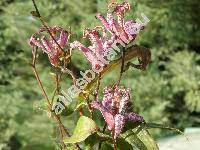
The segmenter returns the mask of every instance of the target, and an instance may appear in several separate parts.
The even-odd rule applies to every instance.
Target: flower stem
[[[112,134],[112,138],[113,146],[114,150],[117,150],[116,141],[114,137],[115,133],[115,129],[113,129]]]
[[[48,111],[51,112],[52,112],[53,116],[57,122],[61,131],[63,131],[66,136],[70,136],[69,132],[66,129],[62,123],[59,116],[57,116],[55,112],[51,110],[52,106],[52,105],[49,99],[45,90],[42,82],[39,76],[36,66],[36,60],[37,52],[37,48],[33,48],[32,53],[33,54],[32,63],[31,65],[36,79],[39,85],[41,90],[42,90],[42,93],[48,105],[47,108],[48,106]],[[74,146],[80,150],[81,150],[81,149],[78,144],[74,144]],[[65,145],[62,146],[65,147]]]
[[[125,51],[123,47],[121,54],[121,67],[120,74],[118,82],[117,86],[118,85],[119,87],[121,80],[124,70],[125,58]]]
[[[101,74],[100,72],[98,77],[97,84],[97,88],[96,86],[94,97],[95,97],[95,101],[97,101],[98,97],[99,90],[101,82],[100,83],[101,78]]]

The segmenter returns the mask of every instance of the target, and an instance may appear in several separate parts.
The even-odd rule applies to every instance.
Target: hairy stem
[[[115,133],[115,129],[113,129],[112,133],[112,137],[113,149],[116,150],[117,150],[116,141],[114,137]]]
[[[52,112],[53,116],[56,120],[59,126],[60,130],[62,130],[64,132],[66,136],[70,136],[69,132],[66,129],[62,123],[59,116],[57,116],[55,112],[51,110],[52,106],[52,105],[49,99],[45,90],[42,82],[39,76],[36,66],[36,60],[37,52],[37,48],[33,48],[32,53],[33,54],[32,63],[31,65],[36,79],[39,85],[41,90],[42,90],[42,93],[45,99],[47,104],[48,104],[48,111],[51,112]],[[80,149],[79,145],[77,144],[74,145],[74,146],[79,149]]]
[[[62,149],[65,149],[66,146],[64,142],[63,143],[64,139],[64,135],[62,129],[58,126],[60,133],[61,137]]]

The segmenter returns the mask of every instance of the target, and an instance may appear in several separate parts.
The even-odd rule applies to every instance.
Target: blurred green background
[[[187,127],[200,127],[200,77],[200,32],[199,27],[200,21],[199,8],[199,0],[130,0],[133,9],[127,18],[141,18],[139,13],[144,13],[150,20],[147,26],[137,39],[136,43],[150,48],[152,53],[152,62],[145,73],[135,69],[126,72],[123,80],[123,84],[132,89],[132,101],[134,104],[134,111],[138,112],[143,115],[146,121],[170,125],[183,130]],[[55,124],[47,115],[43,110],[39,110],[35,103],[42,101],[42,95],[34,78],[31,68],[28,64],[31,59],[31,49],[28,44],[28,40],[32,34],[38,30],[41,26],[40,22],[31,16],[30,11],[34,10],[31,0],[0,0],[0,149],[16,150],[21,149],[36,150],[55,149],[53,139]],[[88,43],[81,38],[84,27],[93,27],[101,23],[95,17],[96,12],[106,13],[106,0],[36,0],[38,6],[42,14],[50,25],[59,25],[68,29],[71,25],[71,31],[83,42]],[[46,55],[40,55],[39,65],[41,77],[50,96],[53,91],[52,87],[53,81],[50,72],[54,71],[50,66]],[[87,62],[80,53],[76,51],[73,56],[73,61],[78,70],[84,70],[90,67]],[[118,77],[115,70],[107,75],[102,82],[101,89],[106,85],[114,83]],[[66,126],[72,130],[77,120],[78,115],[74,113],[71,116],[63,118]],[[152,130],[154,137],[158,139],[173,134],[168,131]],[[72,84],[68,78],[63,81],[63,86],[67,88]]]

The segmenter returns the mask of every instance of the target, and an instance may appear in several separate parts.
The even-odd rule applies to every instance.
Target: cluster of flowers
[[[91,41],[92,45],[88,47],[86,47],[78,41],[73,42],[71,45],[72,48],[79,48],[84,54],[93,67],[98,67],[104,63],[100,61],[102,60],[104,56],[106,56],[112,48],[114,43],[122,43],[119,41],[126,41],[130,42],[136,38],[138,32],[144,28],[144,25],[133,20],[130,20],[126,22],[124,16],[125,13],[130,10],[130,5],[127,1],[123,2],[125,3],[119,4],[115,7],[114,11],[110,12],[107,13],[107,20],[103,15],[99,14],[98,13],[96,17],[100,20],[104,27],[97,27],[93,29],[85,29],[84,32],[84,38],[89,38],[90,42]],[[102,29],[102,37],[98,29]],[[116,14],[117,19],[116,21],[115,16]]]
[[[104,27],[97,27],[93,29],[85,29],[83,36],[85,38],[89,38],[92,44],[91,46],[87,47],[78,41],[74,41],[74,42],[69,44],[72,50],[76,48],[80,49],[94,68],[98,68],[99,65],[103,65],[102,59],[108,52],[112,47],[113,44],[122,40],[126,39],[126,41],[133,41],[136,37],[138,32],[144,28],[144,24],[137,22],[133,20],[125,21],[124,14],[130,10],[130,5],[126,0],[124,3],[116,5],[113,12],[107,12],[107,20],[102,14],[97,14],[97,18],[100,20]],[[33,34],[30,40],[30,46],[36,46],[42,49],[44,53],[46,53],[49,57],[50,61],[52,65],[57,66],[60,64],[60,58],[63,57],[63,51],[60,49],[63,49],[67,43],[69,39],[69,33],[61,27],[49,27],[49,31],[54,36],[45,37],[47,36],[42,36],[42,38],[38,38],[45,30],[45,28],[40,29],[37,33]],[[102,29],[102,36],[100,33],[99,29]]]
[[[87,47],[80,42],[79,41],[75,41],[69,44],[70,48],[73,49],[77,48],[82,51],[85,56],[91,64],[93,68],[99,69],[101,67],[98,67],[105,64],[102,61],[104,56],[107,54],[110,49],[112,49],[113,43],[126,40],[127,41],[133,41],[136,37],[138,32],[144,28],[144,24],[131,20],[126,21],[124,16],[126,12],[130,10],[130,5],[126,0],[121,4],[116,4],[112,12],[109,4],[109,11],[106,18],[101,14],[97,14],[97,18],[100,20],[104,27],[97,27],[93,29],[85,29],[82,37],[87,38],[91,41],[91,46]],[[130,98],[130,93],[129,89],[121,88],[116,86],[114,87],[106,87],[104,91],[104,97],[102,103],[97,101],[92,102],[92,107],[100,110],[108,126],[108,129],[111,130],[115,139],[118,137],[127,121],[142,122],[145,120],[142,117],[134,113],[130,113],[126,112],[127,106],[129,102]],[[51,34],[47,36],[38,37],[47,29],[43,28],[41,29],[31,37],[30,42],[30,46],[35,46],[42,49],[42,51],[48,55],[50,61],[53,66],[57,66],[61,65],[61,58],[64,57],[64,49],[68,42],[70,34],[67,31],[60,27],[49,27],[48,30]]]

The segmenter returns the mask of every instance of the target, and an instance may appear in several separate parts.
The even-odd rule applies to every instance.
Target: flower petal
[[[124,113],[126,111],[130,98],[130,90],[128,89],[123,89],[122,94],[122,96],[119,107],[119,113]]]
[[[60,36],[58,40],[58,44],[59,44],[61,48],[65,48],[64,47],[68,41],[68,35],[67,31],[63,30],[62,30],[60,34]]]
[[[126,121],[124,116],[121,114],[117,114],[115,117],[115,126],[114,139],[116,139],[119,135],[121,133]]]
[[[97,58],[102,58],[103,56],[103,51],[104,53],[103,46],[103,42],[100,36],[99,37],[99,32],[97,30],[93,29],[94,30],[89,29],[85,29],[84,32],[84,36],[87,38],[89,38],[93,45],[93,49],[92,49],[95,54],[96,54]]]
[[[141,116],[135,113],[131,112],[132,113],[124,113],[124,114],[126,121],[140,122],[143,122],[144,120],[145,119]]]
[[[128,11],[132,8],[131,7],[129,3],[127,2],[129,1],[126,1],[121,4],[119,4],[115,7],[114,12],[118,14],[123,15]]]
[[[127,34],[132,35],[137,35],[138,34],[140,30],[144,29],[144,25],[139,23],[137,23],[133,20],[130,20],[125,23],[125,27],[124,28]]]
[[[99,14],[96,15],[96,16],[101,22],[108,31],[111,31],[110,25],[108,21],[107,21],[103,15]]]
[[[29,41],[29,44],[32,46],[37,46],[38,48],[42,48],[43,50],[44,47],[40,41],[36,39],[35,35],[31,36],[31,37]]]
[[[88,60],[93,66],[98,65],[102,65],[102,63],[98,61],[97,57],[95,55],[92,50],[86,47],[81,43],[78,41],[74,41],[74,42],[70,44],[70,47],[74,49],[77,48],[82,51],[85,56]]]
[[[95,101],[91,103],[91,107],[96,109],[100,110],[108,126],[109,131],[110,130],[113,130],[114,128],[114,118],[112,114],[99,102]]]
[[[113,98],[112,87],[106,87],[104,90],[104,95],[102,103],[104,107],[105,107],[110,110],[111,109],[112,99]]]
[[[46,36],[43,36],[41,39],[42,42],[44,47],[43,51],[48,54],[52,54],[52,49],[53,51],[52,47],[52,45],[49,41],[49,38],[48,40]]]
[[[51,36],[52,35],[46,36],[42,36],[43,32],[45,32],[47,29],[43,27],[41,28],[40,29],[37,33],[33,34],[31,38],[30,39],[30,44],[36,46],[40,48],[47,54],[48,54],[49,59],[52,65],[56,66],[58,65],[60,61],[59,59],[62,55],[63,54],[62,50],[59,47],[56,42],[58,42],[58,43],[61,47],[61,48],[65,48],[64,47],[67,42],[68,38],[67,32],[63,29],[60,27],[54,26],[56,27],[48,27],[49,32],[53,35]],[[37,36],[35,35],[42,37],[40,40],[41,40],[41,42],[35,38]],[[59,33],[59,37],[57,36]],[[54,38],[56,41],[55,43]],[[52,37],[53,36],[53,39]]]

